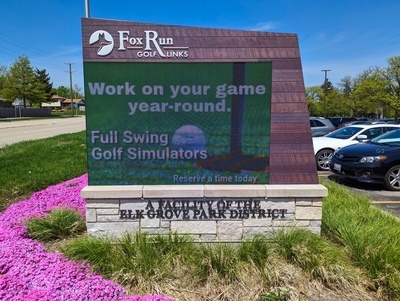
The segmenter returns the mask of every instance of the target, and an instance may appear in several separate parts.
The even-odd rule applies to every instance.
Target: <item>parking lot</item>
[[[400,217],[400,193],[397,191],[391,191],[385,190],[383,186],[376,184],[361,183],[356,181],[346,180],[341,179],[339,176],[328,171],[319,171],[319,176],[327,180],[333,181],[348,188],[350,191],[361,194],[365,195],[373,200],[372,202],[376,205],[385,210],[399,217]]]

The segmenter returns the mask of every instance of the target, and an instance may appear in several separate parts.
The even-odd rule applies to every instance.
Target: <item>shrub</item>
[[[59,239],[63,239],[76,236],[84,232],[85,228],[85,223],[78,211],[65,208],[52,210],[46,217],[34,217],[29,220],[26,224],[29,234],[30,238],[36,239],[43,242],[55,240]]]

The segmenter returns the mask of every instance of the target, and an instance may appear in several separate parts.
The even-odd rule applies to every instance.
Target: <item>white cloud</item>
[[[279,27],[279,22],[262,22],[254,25],[253,27],[249,28],[249,30],[256,31],[269,31],[274,30]]]

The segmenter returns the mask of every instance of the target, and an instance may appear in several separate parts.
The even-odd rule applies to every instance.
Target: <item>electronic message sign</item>
[[[152,63],[141,62],[137,63],[85,63],[86,102],[89,175],[91,183],[112,184],[245,184],[268,183],[268,172],[271,83],[271,63],[246,62],[236,63]]]
[[[92,19],[82,19],[88,167],[89,185],[165,185],[206,184],[255,184],[310,183],[318,182],[313,155],[297,39],[296,35],[230,30],[223,30]]]

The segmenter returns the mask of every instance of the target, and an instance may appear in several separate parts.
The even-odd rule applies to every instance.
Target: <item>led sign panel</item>
[[[90,183],[94,185],[151,184],[245,184],[268,183],[269,139],[270,123],[271,80],[272,66],[269,62],[212,63],[150,63],[86,63],[85,68],[88,157]]]

